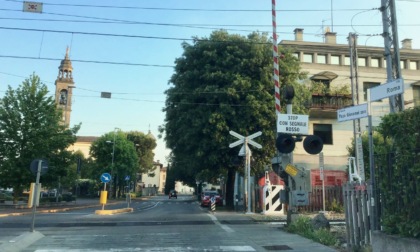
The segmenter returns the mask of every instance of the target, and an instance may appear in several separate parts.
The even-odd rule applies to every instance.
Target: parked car
[[[169,199],[173,198],[173,196],[176,200],[177,198],[177,192],[175,190],[171,190],[169,193]]]
[[[218,193],[217,191],[206,191],[202,193],[201,198],[201,206],[204,207],[209,207],[211,204],[211,198],[214,197],[215,197],[216,205],[219,206],[223,206],[223,202],[222,198]]]

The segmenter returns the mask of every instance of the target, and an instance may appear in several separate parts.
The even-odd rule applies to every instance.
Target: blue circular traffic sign
[[[107,183],[111,181],[111,175],[108,173],[103,173],[100,178],[102,179],[100,180],[104,183]]]

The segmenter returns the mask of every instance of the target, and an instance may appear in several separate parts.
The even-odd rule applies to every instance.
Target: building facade
[[[325,42],[317,42],[303,41],[303,29],[295,29],[295,40],[284,40],[279,43],[280,46],[290,49],[299,60],[301,64],[301,70],[308,73],[308,77],[313,81],[322,83],[332,89],[348,86],[351,91],[350,44],[336,44],[336,33],[325,32]],[[348,96],[336,94],[312,94],[312,101],[309,105],[309,134],[319,135],[324,141],[323,153],[324,157],[324,168],[334,170],[347,170],[348,158],[347,148],[351,143],[353,136],[353,121],[337,122],[337,110],[345,107],[352,106],[352,95]],[[377,47],[358,45],[357,49],[358,77],[358,88],[359,104],[367,103],[367,89],[387,83],[386,63],[383,47]],[[401,66],[405,89],[404,96],[405,109],[420,105],[420,50],[411,48],[411,39],[403,39],[400,51]],[[296,143],[293,160],[295,164],[304,166],[309,169],[319,169],[319,156],[307,154],[300,143]],[[371,103],[372,109],[373,126],[379,125],[382,116],[390,112],[388,99]],[[367,130],[368,118],[361,118],[360,123],[362,132]]]

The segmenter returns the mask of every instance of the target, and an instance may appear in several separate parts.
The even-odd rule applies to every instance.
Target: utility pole
[[[354,33],[349,33],[348,42],[349,40],[350,54],[350,62],[351,60],[350,69],[351,73],[350,73],[352,96],[352,100],[353,106],[360,104],[359,93],[358,63],[357,42],[357,35]],[[355,150],[357,163],[357,167],[358,173],[363,181],[365,180],[364,162],[363,157],[363,152],[361,136],[361,126],[360,119],[355,119],[357,120],[353,120],[353,132],[355,144]]]
[[[385,54],[386,59],[387,77],[387,83],[391,82],[397,79],[402,79],[400,60],[398,32],[397,29],[397,20],[396,15],[395,0],[381,0],[381,8],[383,24],[383,31]],[[404,110],[404,91],[401,94],[389,97],[390,113],[400,112]]]

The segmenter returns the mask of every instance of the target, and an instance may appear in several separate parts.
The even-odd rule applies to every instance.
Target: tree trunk
[[[234,209],[234,193],[235,175],[235,169],[231,168],[228,170],[226,185],[226,207]]]

